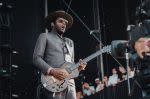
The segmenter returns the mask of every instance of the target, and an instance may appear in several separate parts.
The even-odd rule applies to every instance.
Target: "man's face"
[[[101,82],[98,80],[96,80],[95,83],[98,84]]]
[[[60,33],[64,33],[66,29],[66,24],[67,26],[68,22],[66,19],[58,17],[55,22],[54,25],[55,30]]]
[[[125,73],[126,71],[124,67],[120,66],[119,65],[119,70],[121,73]]]
[[[107,76],[104,76],[103,79],[104,82],[108,80]]]

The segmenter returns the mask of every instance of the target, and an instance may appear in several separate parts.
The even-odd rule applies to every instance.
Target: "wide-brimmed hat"
[[[45,19],[45,25],[47,29],[48,27],[48,30],[51,26],[51,22],[54,22],[58,17],[66,19],[68,22],[67,26],[66,27],[67,29],[71,27],[73,23],[73,17],[69,14],[66,12],[62,10],[58,10],[58,11],[53,12],[48,15]]]

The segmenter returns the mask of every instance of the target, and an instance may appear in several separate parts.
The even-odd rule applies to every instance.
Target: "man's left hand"
[[[85,62],[81,59],[80,58],[79,63],[80,63],[78,69],[78,71],[85,70],[86,65],[88,64]]]

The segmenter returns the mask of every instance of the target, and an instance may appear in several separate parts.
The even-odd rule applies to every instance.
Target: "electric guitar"
[[[77,73],[77,68],[78,68],[80,63],[79,62],[75,64],[67,62],[65,63],[60,67],[64,69],[68,67],[69,67],[70,70],[68,71],[72,71],[71,72],[68,77],[63,80],[59,80],[52,76],[42,74],[41,77],[41,81],[44,87],[48,90],[55,93],[56,92],[60,92],[66,89],[68,85],[68,81],[72,78],[73,78],[77,77],[79,73]],[[95,58],[103,53],[111,53],[111,45],[109,45],[102,48],[102,49],[92,54],[86,58],[83,59],[83,62],[87,62],[86,63]]]

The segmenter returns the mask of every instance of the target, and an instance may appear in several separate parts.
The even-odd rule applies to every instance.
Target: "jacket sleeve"
[[[37,40],[34,51],[33,56],[33,64],[39,69],[40,69],[43,74],[46,74],[49,68],[52,69],[52,67],[47,64],[44,60],[44,53],[46,48],[47,34],[45,33],[41,33],[43,34],[40,34],[39,38]]]

